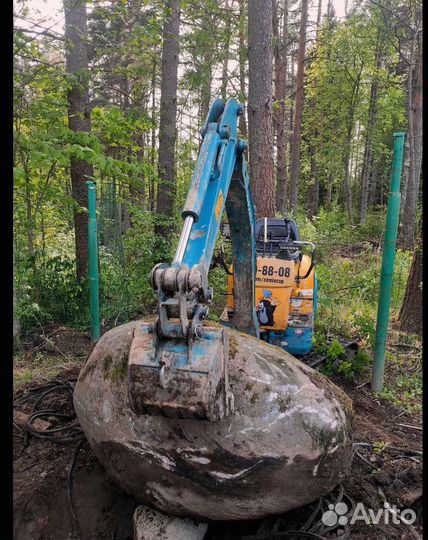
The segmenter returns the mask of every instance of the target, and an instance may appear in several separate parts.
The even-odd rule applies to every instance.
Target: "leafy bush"
[[[348,217],[344,210],[337,208],[327,212],[324,208],[321,208],[315,221],[315,227],[317,232],[315,240],[318,242],[327,242],[331,244],[340,243],[352,242],[355,236],[354,229],[350,226]]]
[[[313,339],[313,348],[312,350],[314,354],[319,355],[323,354],[327,349],[328,348],[326,334],[322,332],[316,331],[315,331]]]
[[[28,293],[21,291],[20,294],[20,299],[17,304],[16,309],[16,316],[20,323],[20,331],[24,336],[32,327],[39,325],[44,325],[52,320],[52,315],[40,306],[37,302],[33,302]]]
[[[358,226],[357,231],[358,239],[361,241],[365,241],[370,240],[379,242],[383,238],[385,227],[385,213],[377,211],[367,214],[366,219],[364,224]]]
[[[16,313],[20,321],[21,329],[24,333],[28,331],[35,325],[42,325],[52,321],[60,323],[66,323],[72,321],[81,316],[84,311],[84,305],[82,301],[86,285],[77,283],[76,278],[74,260],[69,256],[62,254],[44,258],[39,254],[24,260],[17,273],[16,279],[17,293],[17,302]]]
[[[80,311],[82,306],[82,297],[83,293],[86,288],[86,284],[79,284],[76,280],[75,262],[72,257],[55,256],[45,260],[42,268],[38,275],[39,285],[40,303],[48,309],[51,314],[53,320],[62,323],[76,318]]]
[[[333,339],[329,347],[328,348],[327,353],[328,359],[334,361],[339,358],[342,357],[345,353],[345,349],[341,343],[336,339]]]
[[[361,373],[370,360],[369,355],[362,350],[358,350],[353,358],[347,357],[345,348],[334,338],[327,351],[327,359],[325,365],[322,370],[323,373],[329,376],[335,373],[339,374],[348,379],[354,379],[357,374]]]

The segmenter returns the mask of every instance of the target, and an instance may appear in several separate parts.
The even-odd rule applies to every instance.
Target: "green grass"
[[[395,381],[395,383],[385,386],[382,392],[375,394],[376,397],[383,399],[402,409],[407,413],[411,414],[422,410],[422,378],[418,376],[409,376],[404,379],[400,378]]]
[[[374,343],[380,275],[381,257],[371,249],[350,257],[324,254],[322,262],[318,264],[316,269],[319,283],[319,306],[316,325],[317,329],[325,333],[339,334],[350,339],[358,339],[363,346],[373,347]],[[412,256],[407,252],[397,252],[391,304],[391,320],[397,316],[404,294]]]
[[[14,391],[27,384],[33,381],[39,381],[54,378],[63,370],[78,365],[83,365],[85,359],[80,356],[74,356],[68,355],[64,358],[38,352],[33,355],[27,357],[23,354],[19,355],[14,358],[13,378],[13,387]]]
[[[386,354],[385,367],[385,383],[384,388],[381,393],[376,394],[378,398],[388,401],[394,405],[401,408],[407,413],[411,414],[422,410],[422,356],[421,341],[419,336],[412,334],[407,334],[402,332],[392,331],[389,337],[389,346]],[[398,343],[412,346],[411,347],[399,348],[392,345]]]

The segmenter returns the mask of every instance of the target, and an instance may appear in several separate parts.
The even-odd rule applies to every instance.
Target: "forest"
[[[67,478],[68,504],[63,491],[56,510],[63,513],[69,504],[70,522],[35,525],[27,511],[28,484],[36,491],[50,462],[66,471],[65,454],[43,446],[48,436],[39,433],[54,421],[49,416],[37,433],[30,421],[42,399],[55,388],[72,393],[79,372],[95,344],[91,341],[90,282],[88,274],[88,181],[95,181],[98,229],[101,336],[119,325],[155,316],[159,297],[147,277],[156,263],[172,261],[183,225],[182,212],[202,143],[202,129],[213,100],[234,98],[245,107],[239,118],[239,137],[248,141],[247,159],[252,197],[257,218],[294,218],[302,239],[315,245],[318,294],[312,357],[323,359],[320,371],[352,398],[356,417],[352,474],[343,484],[348,496],[372,506],[387,499],[421,512],[422,303],[422,0],[47,0],[13,0],[13,300],[14,392],[25,423],[14,417],[14,437],[23,444],[15,463],[28,470],[28,436],[33,436],[39,463],[29,477],[17,475],[16,486],[18,540],[36,529],[41,538],[79,538],[71,495],[73,470],[81,442],[72,457]],[[387,207],[390,194],[394,134],[405,133],[400,209],[382,392],[368,391],[374,354]],[[218,324],[227,301],[228,273],[234,255],[229,237],[219,234],[207,279],[214,292],[208,320]],[[110,490],[119,514],[111,537],[111,514],[103,509],[103,524],[85,538],[130,539],[129,525],[136,502]],[[419,538],[419,529],[402,522],[398,529],[386,524],[377,537],[358,525],[351,538]],[[75,476],[93,473],[93,482],[108,480],[89,452]],[[206,539],[239,538],[233,531],[209,526]],[[332,538],[319,520],[304,537]],[[80,505],[80,526],[89,532],[92,516]],[[64,441],[78,441],[82,430],[73,424]],[[43,515],[45,494],[33,500]],[[81,481],[74,492],[87,499]],[[223,213],[221,231],[227,227],[227,214]],[[36,400],[30,410],[27,400],[31,394]]]
[[[170,260],[181,226],[180,215],[200,145],[199,133],[212,99],[236,97],[246,108],[240,120],[240,136],[249,139],[252,192],[258,217],[296,215],[302,238],[315,241],[320,254],[321,313],[317,321],[327,329],[333,323],[342,331],[366,333],[374,323],[382,237],[390,177],[393,132],[406,132],[399,239],[393,307],[399,315],[413,253],[418,253],[422,149],[422,3],[414,0],[346,1],[345,16],[337,18],[332,0],[321,0],[316,5],[306,1],[279,0],[271,2],[235,0],[197,2],[125,1],[64,2],[62,18],[64,33],[51,29],[29,0],[14,3],[14,335],[23,337],[33,328],[51,322],[87,329],[89,322],[86,275],[87,263],[87,190],[84,179],[95,179],[98,197],[102,320],[106,328],[146,313],[153,308],[154,294],[146,277],[155,262]],[[421,325],[420,259],[414,269],[416,298],[400,319],[403,330]],[[337,302],[347,304],[350,297],[357,302],[348,318],[335,314]],[[216,293],[223,292],[226,277],[215,267],[212,272]],[[218,308],[224,299],[217,294]]]

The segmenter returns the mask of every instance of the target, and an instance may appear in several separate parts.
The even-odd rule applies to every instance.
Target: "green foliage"
[[[333,339],[327,350],[327,356],[330,360],[334,361],[341,357],[345,354],[345,349],[337,339]]]
[[[82,300],[86,288],[85,284],[79,284],[76,280],[75,262],[73,257],[62,255],[56,255],[45,258],[28,258],[22,266],[18,279],[19,289],[17,311],[23,334],[36,325],[42,325],[48,322],[67,323],[81,317],[85,309],[85,304]]]
[[[48,309],[52,319],[62,323],[75,318],[81,309],[81,301],[85,286],[80,284],[76,281],[75,266],[74,258],[70,257],[55,256],[44,259],[42,268],[36,275],[36,280],[40,281],[36,285],[40,295],[40,303]]]
[[[380,185],[373,204],[382,206],[386,201],[378,194],[386,192],[385,178],[389,178],[392,153],[392,132],[405,128],[405,94],[402,81],[393,66],[398,64],[398,34],[385,24],[384,14],[375,5],[363,5],[353,10],[342,23],[330,16],[325,16],[316,42],[308,51],[310,59],[306,73],[307,83],[305,90],[306,99],[304,104],[300,193],[300,201],[303,207],[310,208],[313,179],[310,173],[311,151],[316,150],[317,175],[320,183],[321,205],[331,210],[337,203],[344,209],[345,193],[343,185],[348,159],[357,157],[359,163],[349,165],[351,194],[353,198],[353,211],[357,214],[359,210],[359,200],[361,193],[361,172],[369,121],[370,99],[373,83],[379,88],[376,105],[376,117],[371,138],[372,165],[371,172],[376,182]],[[383,61],[376,61],[379,53]]]
[[[100,254],[101,310],[105,325],[112,325],[153,312],[157,297],[148,282],[148,275],[155,262],[171,260],[181,224],[180,211],[185,199],[199,149],[198,131],[207,102],[218,96],[219,74],[227,67],[227,95],[245,101],[237,76],[236,64],[242,54],[236,42],[239,29],[246,39],[246,5],[241,19],[235,5],[211,0],[202,4],[182,2],[181,57],[178,104],[179,134],[176,146],[176,201],[170,217],[155,214],[157,183],[157,143],[159,123],[159,80],[161,68],[162,27],[166,13],[162,2],[137,1],[96,3],[88,16],[90,69],[76,78],[90,80],[92,133],[74,133],[68,129],[67,92],[76,79],[65,72],[63,42],[41,34],[36,39],[17,29],[14,36],[14,237],[16,258],[15,279],[18,315],[24,332],[37,325],[51,321],[86,327],[89,323],[87,285],[75,282],[74,213],[80,211],[71,193],[69,173],[70,159],[85,160],[93,166],[98,198]],[[315,349],[326,347],[324,337],[328,332],[361,340],[362,346],[373,346],[381,259],[376,249],[383,236],[387,187],[391,162],[391,133],[405,126],[405,94],[399,73],[397,40],[404,30],[385,31],[384,62],[376,67],[376,46],[379,30],[384,30],[383,12],[372,5],[365,12],[364,3],[342,22],[329,15],[324,18],[317,45],[308,51],[310,59],[305,76],[305,94],[300,171],[300,205],[297,218],[302,239],[315,242],[317,249],[317,270],[320,286]],[[344,157],[351,150],[353,210],[358,212],[359,178],[367,129],[371,83],[379,81],[377,120],[373,136],[373,176],[376,180],[376,200],[363,225],[351,226],[344,205]],[[392,298],[393,317],[400,306],[411,261],[410,253],[397,251]],[[218,266],[208,276],[215,293],[209,316],[217,321],[224,307],[227,277]],[[320,187],[320,210],[311,222],[306,215],[311,198],[310,149],[315,147]],[[169,237],[155,235],[155,224],[171,225],[173,232]],[[298,23],[299,11],[289,10],[289,25]],[[353,107],[355,114],[349,137],[348,128],[349,113]],[[293,97],[287,97],[286,110],[293,106]],[[23,1],[23,13],[29,10]],[[361,84],[354,86],[358,76]]]
[[[374,347],[375,329],[381,267],[381,252],[373,248],[373,244],[366,241],[368,239],[378,242],[383,239],[384,215],[377,212],[369,214],[364,226],[350,227],[345,212],[335,207],[330,213],[323,208],[313,223],[315,229],[310,230],[310,240],[316,243],[318,261],[316,269],[319,281],[319,305],[316,323],[317,330],[331,333],[358,340],[365,346]],[[392,318],[397,315],[403,299],[412,257],[409,252],[397,250],[395,263],[391,305],[392,311]]]
[[[375,340],[376,328],[374,322],[373,315],[373,311],[365,310],[363,309],[354,319],[355,326],[358,330],[360,337],[373,349],[375,344]]]
[[[370,363],[371,357],[363,350],[359,349],[356,354],[351,364],[351,369],[350,376],[353,378],[358,374],[363,372],[364,368]]]
[[[323,373],[329,376],[335,373],[339,374],[348,379],[353,379],[364,370],[370,360],[370,358],[368,354],[362,350],[358,350],[353,358],[349,358],[347,357],[345,348],[334,338],[327,350],[327,358],[325,364],[322,369]]]
[[[35,326],[41,326],[51,321],[52,319],[50,313],[44,310],[38,303],[33,301],[27,288],[22,287],[19,292],[20,294],[20,301],[16,307],[16,316],[20,323],[20,331],[22,335],[25,335],[27,331],[28,331]]]
[[[320,355],[326,352],[328,347],[327,344],[327,337],[325,333],[317,331],[315,331],[313,339],[313,353],[317,355]]]
[[[224,269],[220,267],[216,267],[210,271],[209,276],[209,281],[210,285],[214,290],[214,296],[212,305],[210,307],[208,319],[214,321],[218,321],[226,305],[227,296],[225,294],[227,287],[227,275],[224,270]]]
[[[395,380],[385,385],[384,389],[379,393],[376,394],[377,397],[389,401],[395,406],[403,408],[405,412],[410,413],[421,410],[422,406],[422,379],[421,375],[407,374],[405,375],[399,375]]]

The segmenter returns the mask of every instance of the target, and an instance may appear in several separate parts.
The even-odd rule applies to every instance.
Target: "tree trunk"
[[[34,255],[34,232],[33,217],[31,197],[31,192],[29,176],[27,170],[25,173],[25,190],[26,212],[26,219],[27,239],[27,243],[28,257],[33,259]]]
[[[400,237],[400,245],[405,248],[412,249],[415,243],[415,232],[416,210],[419,192],[422,158],[422,62],[421,37],[416,47],[416,58],[412,69],[409,70],[408,93],[408,131],[409,165],[406,195],[403,212],[402,223],[402,227]]]
[[[286,211],[287,191],[286,140],[285,109],[287,62],[288,20],[288,0],[284,0],[283,31],[282,40],[279,32],[278,9],[278,2],[273,0],[273,25],[274,45],[275,99],[274,124],[276,140],[276,211],[282,214]]]
[[[332,204],[332,173],[330,172],[328,179],[327,187],[326,202],[326,210],[329,211],[331,210]]]
[[[73,76],[73,83],[71,88],[68,92],[68,99],[69,103],[68,114],[69,128],[76,133],[90,133],[91,129],[88,82],[87,27],[86,0],[64,0],[65,30],[66,48],[65,52],[67,73]],[[80,210],[74,210],[74,219],[77,281],[80,281],[86,277],[88,261],[88,214]],[[93,166],[81,159],[70,158],[70,173],[73,197],[81,208],[87,208],[87,187],[85,182],[93,177]]]
[[[406,198],[409,173],[410,150],[409,147],[409,133],[407,132],[405,139],[404,153],[403,160],[402,176],[401,187],[401,195],[400,218],[401,223],[404,211],[404,205]],[[399,243],[400,241],[401,232],[400,230]]]
[[[13,337],[16,341],[19,337],[20,331],[20,322],[16,312],[17,302],[17,294],[15,282],[16,269],[15,256],[15,245],[13,251]]]
[[[212,66],[210,62],[206,56],[206,62],[203,71],[206,72],[202,78],[200,90],[200,127],[203,126],[209,110],[211,98],[212,74]]]
[[[137,185],[129,182],[129,192],[132,199],[143,208],[145,207],[146,191],[146,176],[143,171],[139,176],[139,181]],[[140,133],[134,138],[135,145],[139,147],[139,148],[136,154],[137,159],[142,162],[145,160],[145,133]],[[116,157],[120,160],[120,152]],[[149,189],[149,197],[150,195],[150,187]],[[114,151],[114,148],[110,149]],[[111,154],[114,155],[114,152]]]
[[[239,0],[239,26],[238,30],[239,48],[239,71],[240,93],[240,102],[243,103],[247,101],[246,86],[246,71],[245,69],[247,61],[247,53],[245,29],[246,29],[246,21],[245,0]],[[239,131],[242,138],[247,138],[248,134],[246,116],[246,110],[239,118]]]
[[[346,204],[350,225],[353,226],[354,224],[352,206],[352,194],[350,174],[349,168],[350,162],[351,146],[353,126],[353,111],[352,113],[352,119],[348,119],[347,138],[343,161],[344,169],[344,180],[345,194]]]
[[[153,212],[155,209],[155,177],[154,173],[155,167],[156,141],[156,69],[157,63],[155,57],[153,60],[153,67],[151,83],[151,96],[152,100],[151,105],[151,119],[152,123],[151,132],[151,140],[150,163],[152,166],[152,171],[150,175],[149,186],[149,210]]]
[[[298,190],[300,159],[300,148],[304,90],[304,65],[306,45],[306,35],[308,11],[308,0],[302,0],[301,11],[298,60],[296,82],[296,91],[295,114],[293,136],[291,160],[290,195],[290,203],[293,216],[297,215],[296,214],[298,199]]]
[[[422,217],[419,223],[419,239],[414,252],[404,298],[399,314],[398,320],[400,329],[404,331],[415,333],[422,335],[422,278],[423,280],[422,271]]]
[[[350,171],[350,160],[353,135],[355,111],[358,98],[363,68],[363,63],[361,62],[359,70],[353,85],[351,98],[348,111],[347,128],[344,152],[343,156],[344,174],[344,183],[346,203],[349,221],[351,226],[354,226],[352,202],[352,193]]]
[[[369,107],[369,115],[366,134],[365,143],[363,163],[361,175],[360,219],[360,224],[363,225],[366,219],[369,191],[369,182],[370,174],[373,168],[373,138],[376,125],[377,115],[378,85],[378,72],[381,66],[382,57],[381,52],[380,30],[379,29],[377,39],[375,57],[375,71],[371,85]]]
[[[291,103],[289,113],[289,127],[288,131],[289,135],[289,155],[291,158],[293,140],[294,124],[294,112],[295,100],[291,98]],[[295,55],[293,50],[291,50],[290,53],[291,70],[290,77],[290,81],[288,85],[287,83],[287,88],[291,90],[295,84],[295,64],[294,57]],[[291,173],[291,159],[289,159],[289,177]],[[286,201],[286,209],[288,209],[288,201]]]
[[[318,213],[319,207],[319,176],[317,158],[317,148],[318,126],[315,120],[316,116],[316,95],[315,93],[311,100],[311,107],[312,117],[314,122],[312,138],[310,142],[310,172],[312,185],[310,207],[310,220]],[[317,17],[316,38],[315,50],[316,52],[319,40],[319,33],[321,22],[322,4],[322,0],[319,0]],[[317,78],[315,76],[314,78],[313,84],[316,89],[317,83]]]
[[[175,155],[175,146],[177,134],[176,122],[177,110],[177,85],[179,54],[179,32],[180,10],[180,0],[166,0],[166,7],[168,11],[163,28],[163,43],[161,73],[161,94],[160,113],[158,169],[159,181],[157,195],[157,213],[169,217],[173,216],[176,194]],[[172,230],[172,224],[158,223],[155,228],[156,235],[168,236]]]
[[[249,0],[248,7],[248,27],[249,85],[249,102],[248,111],[249,133],[249,160],[251,185],[258,217],[274,217],[275,213],[274,202],[274,191],[275,187],[274,176],[273,147],[272,104],[272,0]]]
[[[368,189],[368,193],[367,208],[373,208],[376,203],[376,197],[379,186],[381,191],[383,189],[383,175],[378,179],[379,174],[377,162],[373,162],[372,166],[372,170],[369,176]]]
[[[316,143],[312,140],[309,148],[310,156],[310,173],[312,184],[312,188],[310,192],[311,199],[309,202],[310,214],[309,216],[312,221],[314,216],[318,213],[319,207],[319,174],[318,169],[317,156]],[[313,134],[316,136],[318,134]]]
[[[224,46],[224,55],[222,63],[221,93],[221,97],[225,102],[227,99],[227,93],[228,71],[228,66],[230,43],[230,37],[231,21],[230,19],[231,15],[229,12],[229,2],[226,2],[225,10],[226,12],[226,19],[225,23],[226,25],[225,32],[226,36]]]

